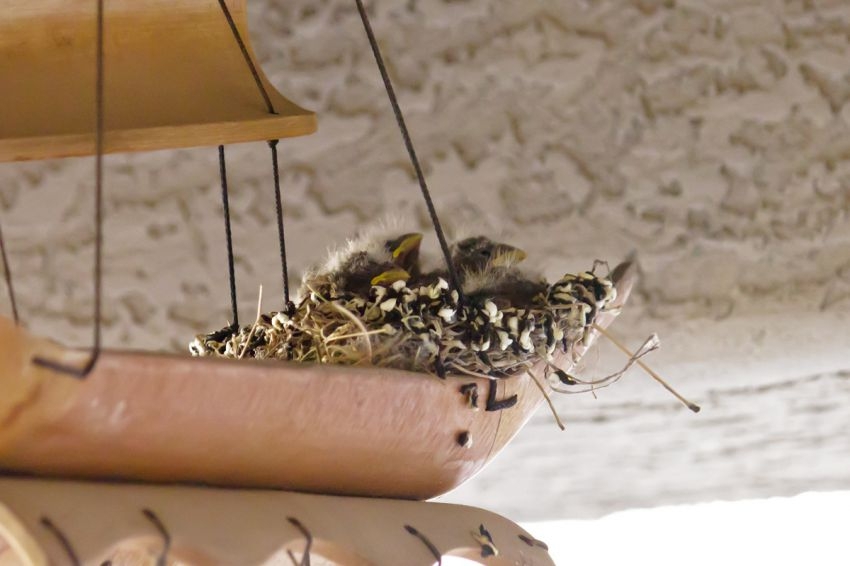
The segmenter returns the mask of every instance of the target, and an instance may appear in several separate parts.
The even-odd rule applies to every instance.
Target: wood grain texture
[[[276,139],[312,133],[316,128],[315,115],[284,98],[257,69],[277,115],[270,115],[216,0],[149,1],[127,0],[104,3],[105,152],[142,151]],[[95,98],[95,1],[77,0],[69,2],[4,2],[0,37],[0,162],[93,154],[94,148]],[[244,0],[230,0],[228,6],[250,51]]]

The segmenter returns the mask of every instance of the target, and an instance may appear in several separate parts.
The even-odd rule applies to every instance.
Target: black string
[[[268,94],[261,80],[258,72],[252,60],[245,44],[228,8],[225,0],[219,0],[219,4],[235,39],[255,81],[270,114],[278,114],[275,110]]]
[[[47,517],[43,516],[40,520],[42,526],[52,533],[58,540],[73,566],[79,566],[81,563],[70,542],[61,530]]]
[[[165,526],[156,514],[151,509],[143,509],[142,512],[145,517],[153,524],[163,539],[163,548],[156,562],[156,566],[167,566],[169,553],[172,541],[171,536]]]
[[[463,292],[455,269],[451,259],[451,254],[444,235],[421,168],[390,79],[369,21],[368,16],[361,0],[355,0],[362,21],[388,96],[412,164],[418,179],[419,185],[440,244],[447,266],[449,276],[452,286],[457,290],[460,304],[464,302]]]
[[[427,547],[429,551],[436,560],[438,566],[442,566],[442,555],[436,547],[426,536],[411,525],[404,525],[405,530],[412,535],[416,537]]]
[[[275,199],[278,231],[284,295],[284,301],[286,312],[291,315],[294,311],[294,306],[291,302],[290,297],[288,272],[284,229],[284,225],[280,187],[280,181],[277,150],[278,140],[272,140],[268,142],[271,149],[275,195]]]
[[[288,522],[289,522],[299,530],[306,540],[306,544],[302,556],[301,563],[297,566],[310,566],[311,562],[310,558],[310,554],[313,542],[313,537],[309,530],[295,517],[287,517]],[[290,558],[294,560],[294,556],[290,553]]]
[[[100,354],[101,340],[102,267],[103,213],[102,198],[103,184],[104,117],[104,0],[98,0],[97,31],[98,40],[96,62],[96,150],[95,173],[96,177],[95,212],[95,258],[94,277],[95,281],[94,328],[94,344],[91,358],[85,370],[84,375],[88,374],[94,366]]]
[[[223,206],[225,226],[230,292],[230,296],[232,308],[232,326],[238,329],[238,309],[236,288],[235,271],[229,203],[224,146],[220,145],[218,148],[219,158],[222,202]]]
[[[95,94],[96,116],[95,139],[95,243],[94,274],[94,324],[92,352],[88,361],[83,368],[68,366],[62,363],[35,356],[31,362],[36,365],[79,378],[84,378],[92,371],[100,355],[101,343],[102,264],[103,218],[102,206],[103,180],[104,124],[104,0],[97,0],[96,35],[96,77]]]
[[[2,229],[0,227],[0,253],[2,253],[2,259],[6,283],[14,320],[15,324],[19,324],[19,317],[10,268],[10,264],[8,260]]]

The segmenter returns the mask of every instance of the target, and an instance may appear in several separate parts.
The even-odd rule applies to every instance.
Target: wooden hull
[[[33,337],[6,319],[0,321],[0,469],[41,475],[263,487],[322,493],[417,499],[426,499],[448,492],[481,470],[525,424],[542,400],[542,394],[527,374],[497,381],[499,400],[517,394],[519,402],[505,411],[484,411],[488,379],[450,377],[444,381],[424,374],[378,368],[209,359],[130,352],[104,351],[91,374],[83,381],[31,363],[34,355],[81,366],[88,354]],[[475,382],[480,395],[478,411],[470,407],[459,387]],[[464,447],[457,440],[467,432],[472,444]]]
[[[387,369],[203,359],[182,356],[106,351],[87,380],[79,380],[26,364],[19,378],[29,383],[14,404],[7,398],[0,433],[0,466],[8,470],[72,477],[113,478],[283,488],[312,492],[426,499],[444,493],[478,471],[498,448],[496,444],[503,413],[469,409],[458,387],[473,381],[485,392],[486,380],[449,379],[442,381],[426,375]],[[500,391],[520,394],[524,405],[514,412],[528,418],[541,395],[526,378],[499,382]],[[455,437],[466,430],[474,441],[469,449],[459,445]]]

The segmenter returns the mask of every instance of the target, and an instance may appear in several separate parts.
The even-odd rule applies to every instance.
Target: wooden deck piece
[[[111,558],[113,566],[154,564],[163,546],[163,540],[141,509],[150,509],[165,526],[172,539],[168,563],[190,566],[291,564],[286,551],[299,557],[305,547],[305,538],[289,518],[295,518],[313,536],[311,563],[351,566],[430,566],[436,562],[424,543],[403,528],[408,524],[426,536],[442,555],[463,556],[491,566],[522,564],[545,566],[554,564],[545,549],[525,543],[518,536],[531,536],[519,526],[496,514],[470,507],[446,504],[302,494],[278,491],[238,490],[177,486],[148,486],[8,478],[0,478],[0,540],[6,539],[7,549],[0,541],[0,564],[25,566],[64,565],[69,562],[56,538],[39,523],[47,516],[64,534],[85,566],[97,566]],[[491,534],[500,555],[483,561],[480,547],[471,534],[483,524]]]
[[[284,98],[257,69],[278,115],[270,115],[216,0],[111,0],[105,3],[105,108],[105,152],[141,151],[275,139],[310,134],[317,128],[315,115]],[[4,2],[0,34],[0,162],[93,154],[94,150],[95,104],[95,0],[11,0]],[[246,0],[226,1],[247,47],[251,50],[245,15]]]

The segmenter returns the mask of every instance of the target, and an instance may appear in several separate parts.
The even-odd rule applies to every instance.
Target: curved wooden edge
[[[0,564],[9,565],[19,564],[23,566],[48,566],[47,556],[28,530],[14,513],[0,501]]]
[[[499,381],[499,398],[505,398],[514,394],[518,395],[517,406],[510,410],[500,412],[498,428],[488,457],[488,461],[501,451],[519,432],[544,400],[543,395],[527,374]],[[601,312],[595,324],[606,329],[618,316],[627,302],[637,281],[637,265],[631,256],[616,266],[612,273],[612,279],[617,290],[617,297],[606,311]],[[574,352],[577,361],[590,349],[599,336],[599,332],[591,329],[584,343],[576,346]],[[548,394],[552,394],[552,389],[543,377],[542,363],[531,370]],[[576,363],[569,360],[560,360],[558,365],[567,372]]]
[[[105,152],[143,151],[277,139],[308,134],[316,130],[316,115],[287,100],[270,84],[253,55],[246,23],[245,0],[226,0],[230,10],[277,114],[270,114],[217,2],[206,0],[113,0],[105,3],[105,92]],[[95,68],[94,63],[95,2],[88,0],[9,0],[0,19],[0,161],[11,161],[85,155],[94,153]]]
[[[87,355],[30,336],[6,319],[0,321],[0,469],[65,477],[119,478],[164,482],[204,482],[209,484],[283,488],[314,492],[425,499],[440,495],[462,483],[485,465],[498,424],[498,415],[482,410],[487,379],[439,379],[427,375],[376,368],[204,359],[183,356],[104,351],[89,377],[81,380],[32,364],[33,355],[82,366]],[[459,388],[466,383],[476,383],[482,393],[479,411],[469,407]],[[457,440],[465,432],[473,442],[465,448]]]
[[[295,519],[314,539],[311,556],[317,563],[320,556],[346,566],[402,564],[413,566],[432,566],[436,561],[422,540],[404,528],[410,526],[429,540],[442,554],[467,555],[485,564],[503,563],[480,557],[481,547],[471,535],[482,525],[489,531],[504,564],[554,565],[544,548],[527,544],[519,536],[532,538],[521,527],[499,515],[473,507],[449,504],[302,494],[277,491],[237,490],[194,487],[122,485],[0,477],[0,502],[11,510],[22,529],[9,536],[13,543],[19,536],[31,541],[54,564],[67,564],[67,559],[54,537],[38,524],[42,515],[50,518],[63,533],[84,564],[96,565],[119,556],[138,560],[132,563],[153,563],[163,543],[152,523],[143,516],[142,509],[152,510],[170,534],[173,549],[168,558],[188,565],[237,564],[245,566],[287,563],[286,551],[302,554],[306,541],[300,529],[288,519]]]
[[[308,135],[317,131],[317,120],[314,113],[305,110],[298,114],[263,115],[258,112],[257,116],[236,121],[188,124],[114,130],[105,132],[104,153],[139,152],[241,143],[270,140]],[[0,139],[0,162],[85,156],[93,154],[94,135],[89,133],[5,139]]]

